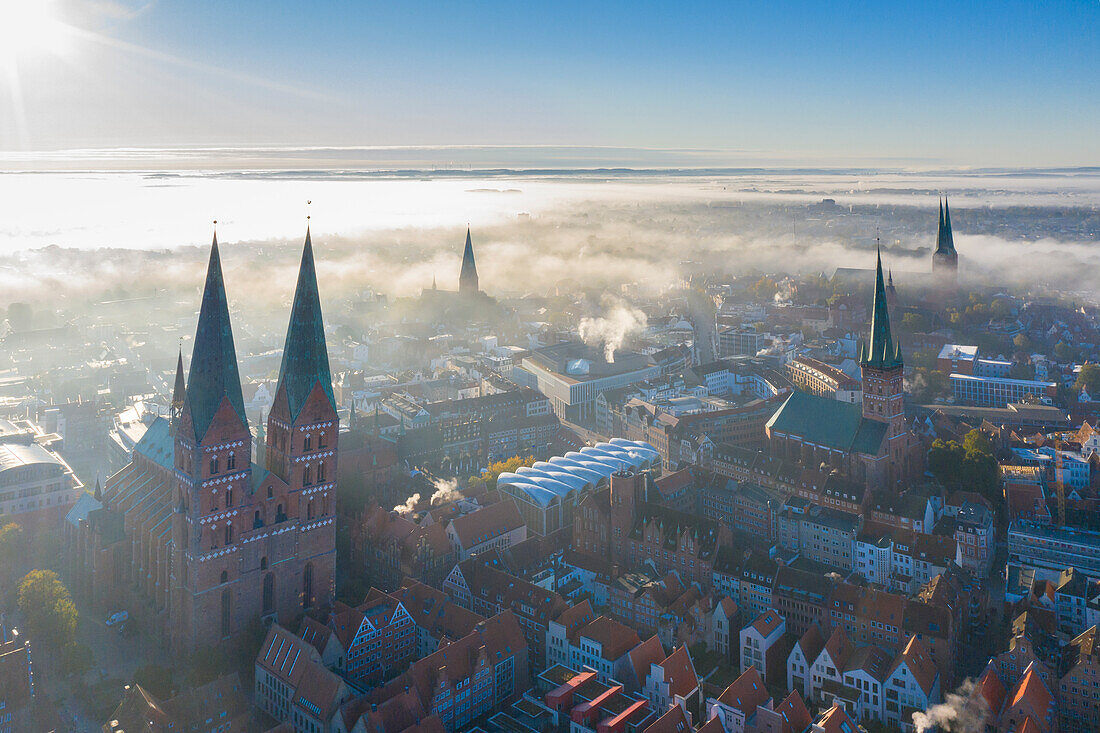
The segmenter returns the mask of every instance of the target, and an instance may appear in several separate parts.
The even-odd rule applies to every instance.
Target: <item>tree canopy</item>
[[[1090,396],[1095,396],[1100,395],[1100,365],[1089,363],[1082,366],[1074,385],[1074,389],[1079,392],[1083,389],[1087,391]]]
[[[55,649],[59,649],[74,642],[78,615],[68,590],[52,570],[33,570],[20,581],[18,597],[18,606],[24,618],[29,638]]]
[[[965,436],[962,445],[955,441],[934,440],[928,454],[928,465],[935,478],[948,488],[976,491],[992,502],[997,500],[999,480],[999,466],[993,452],[993,444],[988,435],[977,429],[971,431]]]
[[[535,457],[531,456],[525,457],[515,456],[504,461],[492,463],[480,476],[470,479],[469,486],[474,487],[480,484],[491,490],[495,488],[497,479],[500,474],[507,472],[513,472],[520,467],[531,467],[536,461]]]

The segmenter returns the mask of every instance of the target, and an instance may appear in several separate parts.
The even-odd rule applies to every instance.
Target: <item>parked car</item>
[[[128,612],[124,610],[113,613],[107,618],[105,624],[109,627],[125,623],[128,619]]]

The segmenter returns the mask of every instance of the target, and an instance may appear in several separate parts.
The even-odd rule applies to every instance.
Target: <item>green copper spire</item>
[[[474,259],[470,229],[468,228],[461,268],[459,282],[459,293],[476,294],[479,290],[478,276]]]
[[[860,359],[861,365],[878,369],[890,369],[902,367],[900,348],[894,341],[891,331],[881,259],[880,251],[877,256],[876,285],[874,296],[870,340],[866,347],[861,349]]]
[[[246,427],[247,422],[233,339],[217,241],[214,234],[187,385],[186,397],[197,441],[204,436],[223,400],[227,400]]]
[[[315,385],[319,383],[333,409],[336,409],[319,297],[310,231],[307,225],[307,230],[293,305],[281,365],[278,388],[285,387],[291,418],[296,419]]]
[[[951,254],[955,253],[950,218],[949,207],[946,198],[940,202],[939,224],[938,225],[936,254]]]
[[[943,214],[944,244],[945,250],[954,253],[955,251],[949,207],[949,202],[945,195],[944,201]]]

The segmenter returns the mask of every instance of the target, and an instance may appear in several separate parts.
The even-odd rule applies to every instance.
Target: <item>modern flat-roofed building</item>
[[[1093,579],[1100,579],[1100,532],[1066,527],[1058,527],[1017,520],[1009,525],[1008,536],[1009,563],[1034,569],[1039,579],[1056,580],[1064,569],[1071,567]]]
[[[52,521],[56,524],[76,501],[83,486],[66,461],[56,452],[42,443],[44,436],[35,431],[32,425],[20,426],[5,420],[0,420],[0,516],[29,524]]]
[[[521,367],[533,376],[538,389],[550,399],[552,411],[561,419],[581,423],[594,420],[595,399],[602,391],[657,377],[668,371],[657,360],[636,352],[620,351],[614,352],[614,361],[607,361],[599,350],[578,342],[568,342],[539,349],[522,360]]]
[[[1015,379],[1004,377],[984,377],[965,374],[954,373],[949,376],[953,395],[956,401],[982,406],[997,407],[1004,407],[1008,404],[1023,401],[1025,397],[1032,396],[1039,399],[1046,404],[1051,404],[1056,395],[1057,383]]]

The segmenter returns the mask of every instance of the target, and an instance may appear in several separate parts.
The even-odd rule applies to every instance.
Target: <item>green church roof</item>
[[[886,423],[864,418],[860,406],[796,390],[788,398],[770,420],[767,425],[770,430],[801,438],[805,441],[840,451],[877,455],[887,428]]]
[[[195,432],[196,440],[202,440],[223,400],[227,399],[243,423],[247,422],[226,297],[217,240],[214,234],[187,385],[187,402]]]
[[[304,405],[315,385],[319,382],[334,411],[335,401],[333,391],[310,233],[308,226],[289,326],[284,347],[278,388],[285,388],[291,419],[295,419]]]

